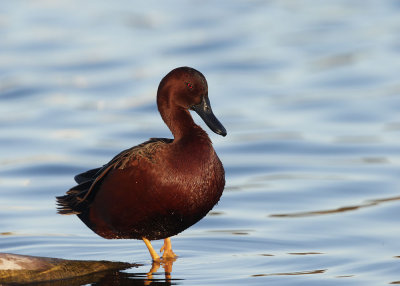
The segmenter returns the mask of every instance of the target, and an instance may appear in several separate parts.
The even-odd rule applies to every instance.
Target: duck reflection
[[[147,274],[147,280],[144,285],[149,285],[152,283],[153,279],[153,274],[157,272],[161,265],[163,267],[165,276],[165,285],[171,285],[171,280],[172,266],[173,264],[176,260],[176,258],[167,258],[169,259],[165,259],[152,262],[152,266],[150,270]]]
[[[109,272],[104,275],[101,279],[94,283],[92,281],[92,285],[112,285],[110,286],[124,285],[177,285],[176,281],[180,279],[172,279],[171,275],[173,263],[176,261],[176,258],[170,258],[166,259],[162,259],[155,261],[153,261],[150,270],[146,273],[134,273],[123,271],[119,271]],[[159,272],[160,267],[164,268],[164,273]]]

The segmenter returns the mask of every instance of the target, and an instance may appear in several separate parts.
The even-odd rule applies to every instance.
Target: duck
[[[225,185],[225,171],[208,135],[192,118],[190,111],[196,112],[209,128],[217,134],[225,137],[228,132],[213,113],[208,95],[208,86],[205,76],[196,69],[189,67],[180,67],[172,70],[161,80],[157,92],[157,105],[159,113],[172,134],[174,138],[152,138],[145,142],[121,152],[101,167],[89,170],[74,177],[77,185],[68,190],[65,195],[56,197],[58,213],[64,215],[77,215],[82,222],[96,234],[107,239],[136,239],[144,241],[153,261],[160,261],[160,257],[149,241],[164,239],[164,243],[160,251],[164,260],[177,257],[172,248],[170,237],[177,235],[202,219],[220,201]]]

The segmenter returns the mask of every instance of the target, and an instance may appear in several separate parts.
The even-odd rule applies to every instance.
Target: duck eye
[[[188,88],[192,89],[193,87],[193,85],[191,83],[187,82],[184,83],[186,84]]]

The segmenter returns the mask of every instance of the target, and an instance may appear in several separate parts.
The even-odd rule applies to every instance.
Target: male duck
[[[170,237],[183,231],[203,218],[220,199],[225,185],[225,179],[223,166],[217,155],[207,134],[202,128],[195,124],[188,109],[196,111],[211,130],[220,135],[226,136],[226,130],[213,114],[208,97],[208,88],[206,80],[202,73],[190,67],[181,67],[173,70],[161,80],[157,93],[157,105],[162,118],[173,134],[174,139],[154,138],[120,153],[104,166],[75,176],[78,185],[70,189],[66,195],[57,197],[58,209],[59,214],[76,214],[94,232],[107,239],[143,239],[154,261],[161,259],[151,245],[150,240],[164,239],[164,245],[161,249],[164,259],[176,257],[171,247]]]

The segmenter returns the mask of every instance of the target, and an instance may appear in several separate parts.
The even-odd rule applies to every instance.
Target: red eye
[[[186,84],[188,88],[192,89],[193,87],[191,83],[187,82],[184,83]]]

